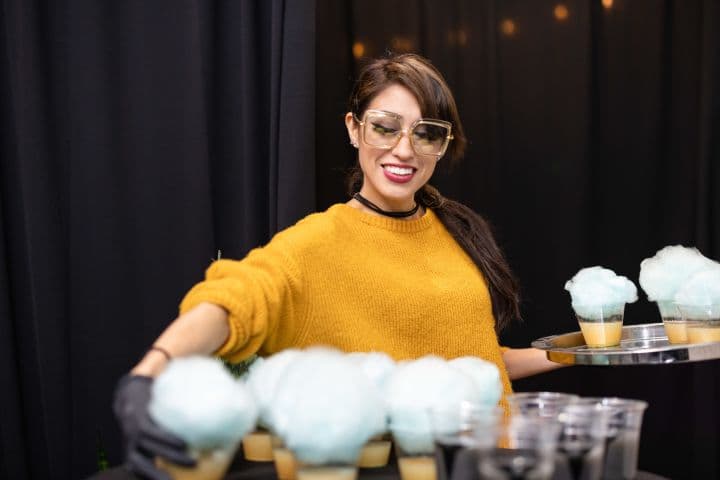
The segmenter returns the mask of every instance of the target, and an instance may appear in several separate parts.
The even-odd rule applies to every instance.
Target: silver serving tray
[[[623,327],[620,347],[592,348],[585,345],[583,336],[580,331],[544,337],[532,342],[533,347],[544,350],[549,360],[559,363],[573,365],[641,365],[679,363],[709,360],[720,358],[720,342],[697,344],[669,344],[662,322],[651,324],[629,325]]]

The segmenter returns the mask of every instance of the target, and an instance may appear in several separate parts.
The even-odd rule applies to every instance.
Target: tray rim
[[[531,346],[545,351],[548,360],[558,363],[569,365],[597,365],[601,366],[622,365],[652,365],[682,363],[720,359],[720,342],[714,342],[698,344],[668,344],[643,348],[631,349],[624,349],[616,347],[589,349],[585,344],[568,347],[558,347],[551,344],[558,339],[566,339],[579,336],[583,338],[580,330],[576,331],[542,337],[532,342]],[[623,326],[623,340],[644,340],[667,341],[667,337],[664,332],[663,322],[655,323],[627,325]]]

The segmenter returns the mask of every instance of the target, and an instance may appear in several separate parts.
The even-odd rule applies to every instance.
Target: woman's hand
[[[194,466],[196,462],[186,453],[186,445],[184,441],[155,424],[149,416],[148,408],[153,377],[129,374],[121,378],[116,388],[113,405],[113,410],[124,434],[127,443],[126,460],[126,466],[134,473],[144,478],[155,480],[170,480],[170,475],[156,468],[154,461],[155,457],[161,457],[175,464],[183,466]]]

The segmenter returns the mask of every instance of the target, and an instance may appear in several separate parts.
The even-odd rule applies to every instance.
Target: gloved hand
[[[113,410],[124,434],[127,443],[126,466],[134,473],[151,480],[171,480],[168,474],[156,468],[154,459],[157,455],[177,465],[188,466],[194,466],[196,462],[186,453],[186,443],[181,439],[155,424],[149,416],[148,409],[153,378],[151,377],[128,374],[121,378],[116,387],[113,405]]]

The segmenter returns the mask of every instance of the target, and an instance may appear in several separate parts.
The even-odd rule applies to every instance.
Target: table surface
[[[240,454],[229,470],[224,480],[278,480],[275,472],[274,465],[270,462],[251,462],[245,461]],[[458,456],[455,470],[450,480],[478,480],[475,460],[470,453],[463,456],[463,452]],[[358,480],[399,480],[399,473],[396,464],[391,457],[391,461],[386,467],[369,469],[359,469]],[[122,467],[117,467],[94,475],[86,480],[139,480],[139,478]],[[670,480],[665,477],[639,470],[635,480]],[[556,476],[553,480],[565,480]]]

